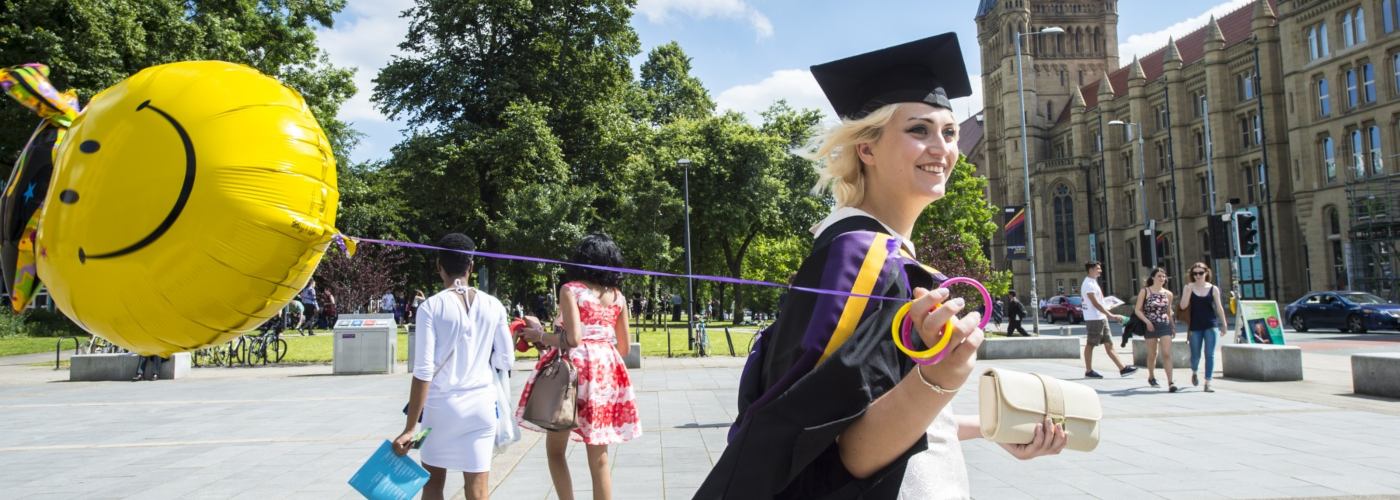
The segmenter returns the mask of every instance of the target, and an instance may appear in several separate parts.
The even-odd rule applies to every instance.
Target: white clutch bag
[[[1047,416],[1057,424],[1063,423],[1068,439],[1067,448],[1079,451],[1091,451],[1099,444],[1099,423],[1102,417],[1102,410],[1098,395],[1092,388],[1081,384],[1064,381],[1047,376],[993,368],[986,371],[980,378],[979,397],[981,432],[984,438],[998,443],[1027,444],[1033,440],[1035,428],[1041,425]]]

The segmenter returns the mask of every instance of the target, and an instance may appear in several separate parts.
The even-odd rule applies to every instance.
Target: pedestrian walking
[[[1171,291],[1165,288],[1169,277],[1164,268],[1155,267],[1149,275],[1149,285],[1140,292],[1135,307],[1135,313],[1147,325],[1145,334],[1147,353],[1148,382],[1151,387],[1159,387],[1154,373],[1159,357],[1163,362],[1164,370],[1169,388],[1169,392],[1178,392],[1173,380],[1172,342],[1174,336],[1174,311]]]
[[[496,440],[498,412],[510,412],[511,408],[498,408],[496,371],[509,371],[515,359],[506,309],[497,298],[468,286],[472,269],[472,256],[450,250],[475,251],[474,241],[461,233],[444,235],[437,245],[440,249],[437,256],[437,271],[445,289],[427,299],[421,306],[415,329],[417,338],[412,359],[413,373],[404,429],[393,441],[395,452],[402,456],[408,452],[421,415],[423,427],[433,429],[422,444],[420,458],[430,477],[424,488],[424,498],[443,498],[447,470],[463,471],[466,499],[484,499],[488,497],[488,476]]]
[[[573,484],[566,456],[567,446],[571,439],[585,444],[594,498],[611,499],[611,467],[608,447],[640,437],[642,431],[636,404],[636,397],[623,358],[628,352],[630,341],[627,299],[620,289],[623,277],[621,273],[577,266],[567,266],[558,298],[562,325],[557,334],[545,334],[536,323],[521,333],[528,342],[542,343],[550,348],[541,358],[525,386],[515,416],[521,427],[540,432],[547,431],[523,419],[523,411],[533,389],[540,368],[549,365],[557,356],[566,355],[576,369],[578,380],[576,419],[578,426],[571,430],[549,431],[546,440],[547,463],[557,496],[562,500],[573,500]],[[621,252],[609,236],[595,233],[584,237],[575,249],[569,262],[614,268],[623,266]]]
[[[308,283],[306,287],[298,294],[298,298],[303,306],[303,315],[304,319],[302,325],[304,334],[315,335],[314,330],[317,325],[318,314],[320,310],[315,281],[313,277]]]
[[[1205,380],[1203,391],[1214,392],[1211,386],[1213,376],[1217,338],[1224,335],[1224,326],[1228,324],[1218,287],[1211,283],[1213,276],[1209,267],[1204,262],[1197,262],[1191,266],[1189,273],[1190,281],[1183,289],[1178,307],[1185,310],[1185,314],[1188,318],[1188,339],[1191,355],[1192,386],[1200,385],[1198,370],[1203,355],[1205,360]]]
[[[1013,290],[1008,292],[1006,302],[1008,325],[1006,334],[1008,337],[1013,336],[1019,331],[1021,336],[1032,336],[1024,328],[1022,324],[1026,311],[1024,306],[1019,300],[1015,291]]]
[[[1101,345],[1109,359],[1116,365],[1121,376],[1128,376],[1137,370],[1136,366],[1125,366],[1111,346],[1113,341],[1108,321],[1121,322],[1122,316],[1112,313],[1103,303],[1104,295],[1097,281],[1102,272],[1102,264],[1097,261],[1091,261],[1085,264],[1086,276],[1080,288],[1084,321],[1087,331],[1087,341],[1083,351],[1086,378],[1100,379],[1104,377],[1093,369],[1093,357],[1095,348]]]

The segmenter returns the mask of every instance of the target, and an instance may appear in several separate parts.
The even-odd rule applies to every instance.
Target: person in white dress
[[[395,451],[401,455],[408,453],[421,415],[423,427],[432,429],[421,447],[421,462],[431,475],[422,493],[425,499],[443,499],[447,470],[463,471],[466,499],[488,498],[488,477],[495,441],[498,412],[511,412],[511,408],[498,408],[494,371],[510,371],[514,357],[508,314],[499,299],[467,286],[472,268],[470,255],[439,250],[437,267],[445,289],[424,301],[419,307],[415,328],[417,337],[412,355],[412,380],[404,430],[393,441]],[[448,249],[474,251],[472,239],[458,232],[442,237],[437,246]]]

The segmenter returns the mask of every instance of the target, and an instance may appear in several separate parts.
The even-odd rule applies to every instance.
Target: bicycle
[[[212,346],[197,350],[192,353],[192,364],[197,367],[204,366],[219,366],[227,363],[227,358],[225,350],[222,346]]]
[[[85,349],[85,354],[118,353],[126,352],[127,351],[101,337],[96,335],[92,335]]]
[[[283,358],[287,356],[287,341],[282,338],[282,332],[279,330],[274,330],[252,338],[248,346],[249,365],[253,362],[251,358],[255,355],[265,365],[270,361],[274,363],[281,363]]]

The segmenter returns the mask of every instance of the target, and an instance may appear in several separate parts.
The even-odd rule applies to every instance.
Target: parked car
[[[1053,323],[1058,319],[1077,324],[1083,322],[1082,299],[1080,296],[1054,296],[1047,301],[1045,306],[1041,309],[1041,316],[1049,322]]]
[[[1312,328],[1337,328],[1344,332],[1364,333],[1368,330],[1400,330],[1400,304],[1390,303],[1379,297],[1365,292],[1343,291],[1329,291],[1325,292],[1311,292],[1286,306],[1284,312],[1285,319],[1296,331],[1304,332]]]

